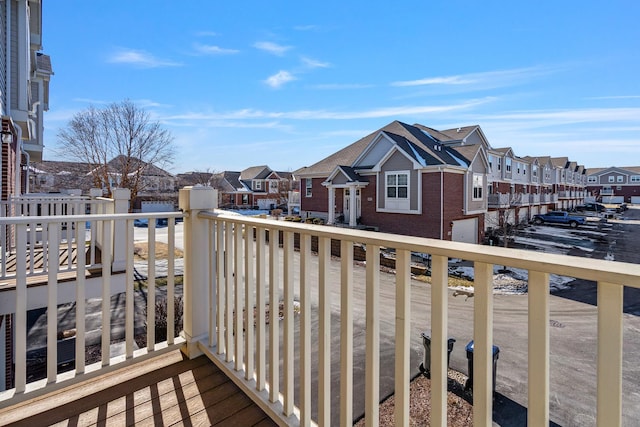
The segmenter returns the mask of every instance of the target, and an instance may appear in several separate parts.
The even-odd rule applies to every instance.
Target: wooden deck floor
[[[178,350],[127,367],[28,401],[0,410],[0,425],[13,425],[36,426],[45,425],[68,426],[95,426],[196,425],[276,426],[272,420],[205,356],[191,360],[185,359]]]

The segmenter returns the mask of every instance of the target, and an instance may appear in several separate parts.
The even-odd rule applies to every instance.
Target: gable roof
[[[353,166],[369,146],[381,133],[385,135],[414,160],[426,166],[431,165],[443,165],[468,166],[469,161],[462,153],[458,152],[447,146],[443,146],[440,139],[436,135],[447,138],[447,136],[424,126],[414,126],[398,121],[393,121],[387,125],[310,166],[297,170],[296,174],[306,176],[326,177],[339,166]]]
[[[262,179],[266,179],[269,174],[273,172],[269,167],[265,165],[257,166],[250,167],[244,170],[240,174],[240,179],[243,180]]]

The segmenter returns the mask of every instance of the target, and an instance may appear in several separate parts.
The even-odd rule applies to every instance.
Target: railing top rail
[[[152,212],[148,213],[136,213],[114,214],[92,214],[78,215],[56,216],[28,216],[0,217],[0,226],[7,225],[19,225],[30,224],[35,222],[40,223],[77,222],[75,221],[100,221],[137,219],[156,218],[183,218],[189,215],[182,212]]]
[[[640,265],[614,261],[602,260],[555,254],[543,254],[532,251],[481,245],[402,235],[322,225],[305,224],[258,218],[210,211],[200,212],[199,216],[213,220],[220,219],[228,222],[253,225],[257,227],[310,234],[315,236],[339,239],[355,242],[437,255],[496,265],[507,265],[532,271],[543,272],[589,280],[619,284],[632,287],[640,288]]]

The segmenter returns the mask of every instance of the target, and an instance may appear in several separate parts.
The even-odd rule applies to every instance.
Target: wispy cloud
[[[252,46],[260,50],[262,50],[277,56],[283,56],[286,52],[292,48],[291,46],[285,46],[281,45],[271,42],[257,42]]]
[[[225,55],[236,54],[240,52],[239,50],[233,49],[224,48],[214,45],[195,44],[194,49],[199,53],[205,55]]]
[[[264,82],[269,86],[273,88],[279,88],[285,84],[296,79],[294,75],[287,71],[282,70],[277,73],[269,77]]]
[[[359,119],[408,116],[443,113],[470,109],[477,106],[491,102],[491,98],[464,101],[456,104],[442,105],[434,105],[388,107],[358,111],[301,110],[297,111],[274,112],[252,109],[246,109],[225,113],[189,113],[167,117],[168,120],[238,120],[263,119],[318,120],[336,120]]]
[[[308,68],[328,68],[332,65],[331,64],[327,62],[323,62],[307,57],[301,57],[300,59],[303,64]]]
[[[122,48],[111,54],[107,60],[109,63],[127,64],[135,66],[139,68],[155,68],[164,67],[181,66],[182,64],[172,61],[158,58],[146,51]]]
[[[480,88],[486,89],[491,88],[510,86],[527,82],[539,77],[551,74],[558,71],[560,67],[527,67],[508,70],[502,70],[463,74],[459,75],[427,77],[421,79],[391,82],[391,86],[402,87],[425,86],[460,86],[462,85],[471,86],[475,89]]]

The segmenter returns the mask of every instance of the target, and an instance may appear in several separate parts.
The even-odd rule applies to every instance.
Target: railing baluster
[[[319,348],[318,353],[318,425],[323,426],[330,425],[331,415],[331,342],[330,279],[329,275],[331,256],[330,248],[331,243],[330,239],[326,237],[319,237],[318,261],[319,273],[318,341]]]
[[[234,224],[226,221],[225,226],[225,288],[225,305],[224,309],[225,321],[225,339],[226,357],[225,359],[228,363],[233,361],[235,347],[233,343],[234,336],[233,333],[233,282],[234,278],[233,263],[233,228]]]
[[[134,347],[135,321],[135,314],[134,310],[135,302],[134,285],[135,287],[134,274],[134,233],[135,235],[133,219],[126,222],[127,238],[126,276],[125,303],[125,356],[127,359],[133,357]]]
[[[622,425],[622,361],[623,339],[623,294],[624,286],[605,282],[598,282],[597,289],[598,318],[597,333],[598,337],[597,362],[597,425],[601,427]]]
[[[167,345],[173,345],[176,334],[175,327],[176,312],[175,301],[175,218],[168,218],[168,246],[167,269],[167,287],[166,291],[167,305]]]
[[[487,426],[492,426],[493,370],[493,356],[492,352],[493,340],[493,265],[477,262],[474,265],[474,341],[473,362],[474,366],[473,387],[474,404],[473,409],[474,425]]]
[[[75,369],[77,374],[83,373],[85,369],[85,331],[86,327],[85,323],[86,307],[86,292],[85,288],[86,282],[85,275],[86,273],[85,268],[86,258],[84,238],[77,240],[77,251],[76,290],[76,328]],[[78,221],[75,226],[79,236],[85,236],[85,221]]]
[[[57,280],[59,260],[60,234],[60,223],[48,223],[49,233],[49,239],[47,243],[49,247],[49,264],[47,294],[48,294],[47,315],[47,381],[50,383],[55,382],[57,377]]]
[[[26,353],[27,349],[26,342],[27,332],[26,328],[27,322],[27,308],[26,259],[22,256],[16,256],[16,300],[15,323],[15,387],[16,393],[24,393],[26,384]],[[15,235],[17,253],[26,253],[26,245],[27,229],[28,225],[20,224],[15,227],[16,237]]]
[[[341,332],[340,339],[340,367],[341,371],[340,380],[340,425],[349,425],[353,423],[353,306],[354,302],[353,297],[353,242],[342,239],[340,248],[341,266],[341,289],[340,312],[340,328]]]
[[[254,327],[255,318],[254,314],[255,296],[254,251],[254,241],[253,236],[254,228],[246,224],[244,234],[244,243],[245,253],[244,257],[245,263],[245,313],[244,317],[245,331],[245,360],[245,380],[253,379],[255,366],[254,362],[255,350],[254,340],[255,338]]]
[[[111,303],[111,262],[112,244],[111,239],[104,239],[102,250],[102,319],[101,358],[102,366],[106,366],[110,364]],[[104,236],[111,236],[112,225],[112,221],[106,220],[102,222],[102,231]]]
[[[146,330],[147,336],[147,350],[150,352],[154,350],[155,344],[155,331],[156,293],[155,248],[156,222],[154,218],[150,218],[148,222],[148,258],[147,289],[147,326]]]
[[[447,367],[447,332],[448,326],[447,322],[448,314],[448,257],[432,255],[431,292],[431,365],[430,369],[431,377],[431,425],[436,426],[447,426],[447,380],[448,376]]]
[[[529,336],[528,343],[528,425],[549,425],[549,326],[549,274],[529,270],[528,279],[528,332]]]
[[[395,408],[394,418],[396,426],[402,426],[409,425],[409,407],[410,397],[409,393],[410,369],[410,347],[411,313],[410,307],[411,295],[411,274],[410,263],[411,253],[406,250],[396,250],[396,297],[395,320]]]
[[[220,341],[218,337],[217,318],[219,301],[217,299],[217,290],[219,285],[218,274],[218,266],[220,265],[218,262],[219,251],[217,246],[218,230],[219,221],[214,221],[211,227],[210,227],[208,243],[209,255],[209,275],[211,283],[208,288],[209,306],[209,346],[213,348],[214,344],[217,348]],[[184,284],[183,286],[183,295],[184,293]]]
[[[269,235],[269,335],[269,398],[271,402],[276,402],[279,398],[279,382],[280,378],[279,373],[279,273],[279,232],[277,228],[273,227],[268,229]]]
[[[284,389],[283,393],[284,397],[283,408],[284,415],[288,417],[293,413],[294,399],[294,297],[294,275],[293,271],[294,259],[294,234],[288,230],[283,233],[283,258],[283,280],[284,288],[283,292],[284,306],[284,353],[283,357],[284,375]]]
[[[233,225],[234,231],[234,297],[235,307],[234,312],[235,326],[234,324],[235,333],[234,337],[235,341],[235,369],[238,371],[242,370],[244,357],[243,322],[244,317],[243,310],[243,299],[244,295],[243,284],[244,279],[243,274],[244,261],[243,239],[243,225],[237,223]]]
[[[225,307],[226,303],[225,293],[226,281],[226,275],[225,271],[227,267],[226,260],[226,254],[224,245],[225,235],[225,222],[219,219],[216,223],[217,234],[216,232],[217,258],[217,267],[218,265],[217,275],[217,353],[222,354],[226,352],[225,331],[225,317],[226,311]]]
[[[301,377],[300,382],[300,425],[306,427],[311,426],[311,315],[311,282],[310,278],[311,250],[311,236],[306,233],[300,233],[300,240],[300,327],[300,373]]]
[[[365,380],[365,401],[366,423],[367,427],[374,427],[379,425],[379,382],[380,320],[379,303],[380,297],[379,293],[380,273],[380,247],[376,245],[367,244],[366,249],[366,353]]]
[[[265,297],[266,278],[265,249],[265,229],[261,227],[256,227],[256,323],[257,327],[256,344],[257,348],[256,363],[257,367],[256,384],[256,389],[260,391],[264,390],[266,385],[266,327],[265,310],[266,306]]]

